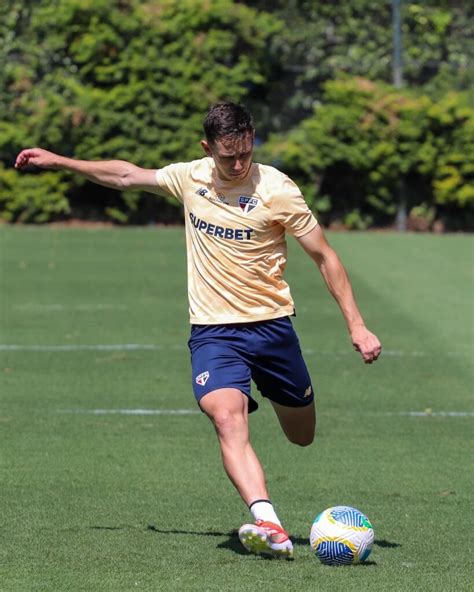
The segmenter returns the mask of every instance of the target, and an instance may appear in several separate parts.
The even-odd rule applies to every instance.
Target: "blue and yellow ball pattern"
[[[346,565],[355,564],[366,560],[371,552],[374,539],[374,530],[368,518],[357,509],[349,506],[336,506],[327,509],[319,514],[313,522],[310,534],[310,541],[311,547],[322,563],[329,565]]]

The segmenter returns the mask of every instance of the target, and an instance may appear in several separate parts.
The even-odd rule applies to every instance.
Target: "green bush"
[[[337,221],[352,229],[392,223],[401,203],[409,213],[418,207],[466,227],[474,220],[473,156],[473,109],[467,98],[472,79],[465,64],[473,43],[468,42],[468,8],[410,2],[403,7],[406,79],[428,92],[396,91],[390,86],[360,78],[331,79],[342,71],[390,79],[391,35],[388,26],[389,14],[374,0],[359,0],[353,3],[268,0],[247,3],[224,0],[41,0],[34,2],[7,0],[0,4],[0,165],[0,217],[9,221],[43,222],[70,215],[107,219],[121,224],[179,220],[180,212],[177,202],[144,194],[111,192],[84,182],[80,177],[58,173],[24,174],[11,169],[17,152],[26,146],[38,145],[66,155],[86,159],[125,159],[150,168],[201,156],[202,118],[210,103],[224,99],[254,101],[258,129],[281,129],[305,113],[312,113],[291,131],[272,136],[260,150],[260,156],[290,173],[303,189],[309,203],[323,221]],[[446,91],[455,82],[466,94]]]
[[[311,114],[315,101],[320,101],[324,83],[343,74],[387,82],[392,82],[393,32],[391,2],[387,0],[355,0],[347,1],[319,0],[247,0],[248,5],[268,10],[285,23],[280,33],[272,38],[269,48],[269,60],[273,65],[273,71],[265,91],[265,99],[255,104],[266,131],[286,131]],[[401,4],[403,51],[403,76],[408,87],[421,89],[429,84],[428,92],[444,92],[448,89],[460,89],[470,84],[472,90],[473,74],[472,62],[474,50],[472,23],[474,16],[474,4],[470,2],[454,2],[447,0],[404,0]]]
[[[474,206],[473,178],[474,174],[473,111],[461,93],[452,93],[436,102],[429,97],[396,90],[389,86],[359,78],[347,78],[326,83],[322,103],[315,108],[314,114],[289,133],[272,136],[260,153],[262,158],[281,167],[297,180],[305,192],[310,205],[324,221],[344,220],[349,227],[363,228],[369,224],[391,224],[402,198],[409,210],[423,203],[434,210],[437,216],[463,217],[466,213],[471,216]],[[322,201],[325,208],[317,208]]]
[[[227,98],[242,101],[251,89],[265,83],[265,61],[262,57],[267,39],[278,27],[276,19],[229,0],[163,0],[159,3],[134,0],[40,0],[32,4],[11,0],[0,7],[0,55],[3,66],[0,70],[0,161],[10,166],[19,150],[27,146],[41,146],[59,153],[84,159],[126,159],[145,167],[157,168],[173,161],[192,159],[201,156],[202,119],[210,103]],[[80,178],[70,176],[51,187],[52,191],[35,200],[45,204],[43,220],[56,214],[55,207],[46,207],[48,196],[57,205],[58,188],[73,199],[87,199]],[[136,214],[139,195],[125,195],[114,204],[104,203],[100,216],[124,222]],[[8,177],[12,193],[3,203],[16,201],[21,188],[30,182],[15,174]],[[31,220],[29,204],[24,202],[25,211],[16,219]]]
[[[68,183],[62,174],[55,172],[44,172],[40,174],[28,175],[21,174],[12,168],[6,169],[0,162],[0,206],[1,218],[7,222],[24,222],[43,223],[55,218],[66,215],[71,211],[66,195]]]

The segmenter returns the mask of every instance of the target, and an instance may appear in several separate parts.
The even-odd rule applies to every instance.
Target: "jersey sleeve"
[[[318,223],[315,217],[309,208],[298,186],[289,178],[285,176],[281,185],[274,196],[273,203],[273,219],[280,224],[291,234],[296,237],[300,237],[306,234],[315,228]]]
[[[166,166],[160,169],[156,170],[155,175],[157,186],[157,191],[176,198],[181,203],[183,203],[183,188],[186,184],[186,180],[189,174],[190,163],[174,163]]]

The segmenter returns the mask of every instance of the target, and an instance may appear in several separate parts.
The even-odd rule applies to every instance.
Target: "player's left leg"
[[[252,377],[263,396],[269,399],[276,413],[283,431],[290,441],[301,446],[307,446],[313,442],[315,434],[316,416],[313,388],[308,370],[302,355],[300,344],[289,317],[284,317],[257,326],[254,330],[254,339],[258,355],[252,367]]]
[[[271,402],[278,418],[283,431],[290,442],[303,446],[309,446],[313,441],[315,436],[316,420],[316,414],[314,401],[303,407],[288,407],[272,401]]]

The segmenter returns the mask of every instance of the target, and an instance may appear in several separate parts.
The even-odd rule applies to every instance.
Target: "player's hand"
[[[376,335],[372,333],[363,325],[359,325],[351,330],[351,337],[354,348],[360,353],[365,363],[370,364],[377,360],[381,353],[382,347],[380,342]]]
[[[29,148],[21,151],[16,158],[15,168],[20,169],[24,168],[29,165],[34,165],[41,168],[54,169],[60,167],[58,160],[60,158],[58,155],[46,150],[39,148]]]

